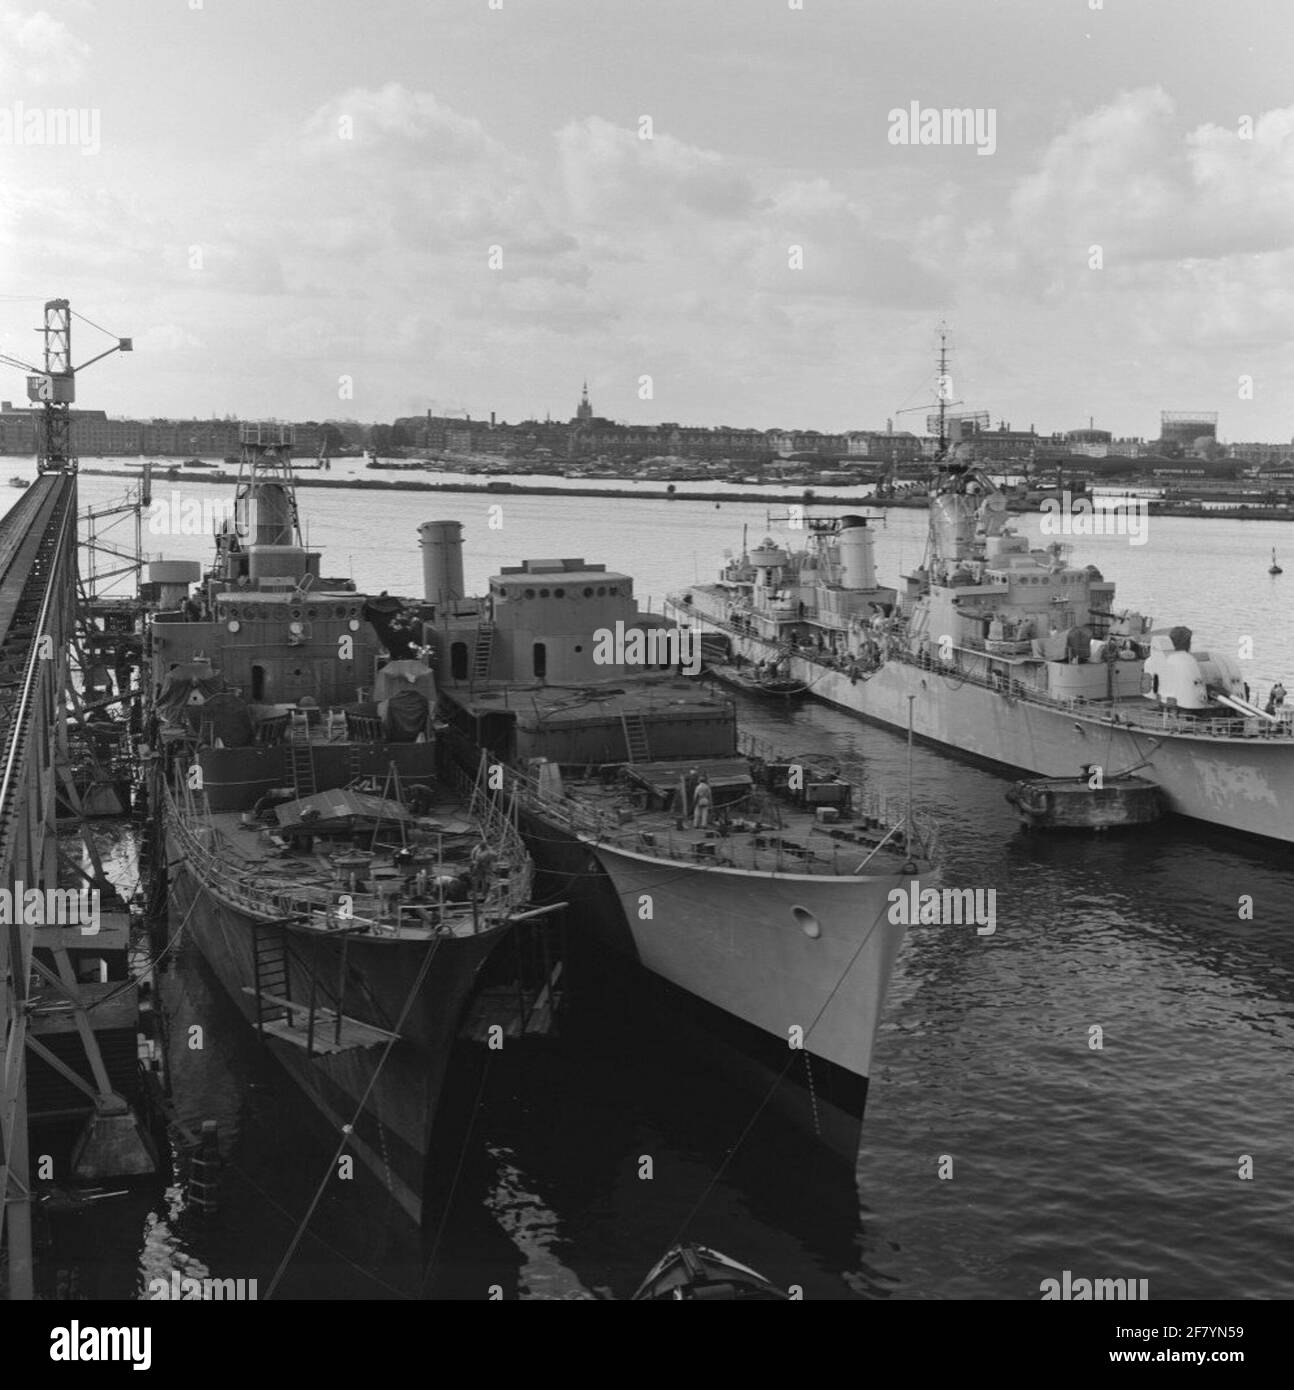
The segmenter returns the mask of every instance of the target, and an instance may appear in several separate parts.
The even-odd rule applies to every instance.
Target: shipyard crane
[[[77,372],[113,353],[133,351],[132,338],[117,338],[113,346],[73,368],[71,354],[71,320],[73,313],[66,298],[46,301],[42,331],[44,338],[44,367],[39,367],[0,352],[0,362],[27,372],[28,400],[43,407],[37,454],[37,473],[76,472],[77,460],[72,448],[70,407],[75,398],[75,377]],[[107,332],[78,314],[82,321],[102,332]]]

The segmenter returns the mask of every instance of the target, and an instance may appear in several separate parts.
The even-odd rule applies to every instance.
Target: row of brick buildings
[[[110,418],[102,410],[71,410],[73,445],[79,456],[134,456],[223,457],[239,455],[241,422],[236,419],[161,419],[143,420]],[[37,452],[37,433],[40,410],[0,401],[0,453],[30,457]],[[297,455],[315,454],[319,445],[321,426],[313,422],[294,426]]]
[[[667,456],[749,463],[796,459],[896,465],[913,462],[936,453],[939,417],[928,416],[926,436],[892,428],[841,432],[741,429],[728,426],[692,427],[668,421],[654,426],[620,424],[594,414],[586,386],[570,422],[528,420],[514,425],[496,421],[432,415],[404,417],[394,422],[401,441],[409,448],[431,452],[533,457],[548,454],[567,459],[604,458],[611,461]],[[1114,438],[1110,432],[1093,427],[1041,436],[1033,426],[1017,430],[1003,422],[992,428],[988,412],[948,412],[943,423],[951,440],[973,442],[978,455],[988,461],[1043,462],[1068,458],[1236,458],[1251,464],[1289,462],[1294,445],[1218,445],[1216,437],[1217,414],[1198,412],[1162,412],[1160,439]]]
[[[380,451],[407,449],[425,453],[625,462],[661,457],[766,465],[791,460],[835,462],[878,470],[917,462],[937,452],[938,416],[928,417],[926,436],[892,428],[838,432],[687,426],[672,421],[654,425],[627,425],[594,415],[586,385],[572,421],[528,420],[518,424],[431,414],[399,418],[390,426],[374,427],[350,420],[295,425],[297,456],[317,454],[325,425],[349,448],[370,447],[381,435]],[[1064,459],[1233,459],[1252,467],[1288,467],[1294,459],[1293,445],[1252,443],[1220,445],[1216,438],[1216,415],[1164,412],[1160,440],[1120,439],[1093,427],[1048,435],[1002,423],[993,429],[987,412],[948,413],[945,423],[950,438],[971,443],[977,456],[986,461],[1045,464]],[[226,457],[239,454],[239,419],[117,419],[95,410],[73,410],[73,443],[80,456]],[[0,452],[28,457],[37,451],[38,410],[0,402]]]

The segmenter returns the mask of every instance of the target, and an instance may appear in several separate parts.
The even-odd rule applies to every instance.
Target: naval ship
[[[733,701],[713,695],[679,668],[700,669],[700,653],[681,650],[688,633],[637,606],[631,578],[580,558],[530,559],[493,575],[483,596],[464,596],[461,523],[440,520],[420,527],[426,601],[435,611],[427,627],[449,740],[470,768],[483,758],[486,778],[515,801],[536,867],[572,907],[576,930],[603,943],[605,960],[629,962],[628,976],[648,985],[658,1016],[760,1100],[851,1164],[856,1162],[874,1040],[905,925],[891,909],[894,891],[935,882],[933,830],[908,804],[893,806],[832,770],[795,763],[740,738]]]
[[[1089,779],[1093,786],[1135,772],[1160,788],[1168,812],[1245,833],[1294,843],[1294,726],[1278,695],[1263,708],[1249,690],[1237,663],[1218,648],[1194,649],[1192,631],[1115,607],[1115,586],[1094,565],[1071,562],[1066,544],[1035,547],[1008,524],[1007,494],[970,456],[969,445],[948,443],[940,394],[940,446],[930,492],[928,541],[923,561],[894,588],[877,583],[869,519],[859,513],[808,521],[798,550],[766,538],[726,564],[716,583],[697,584],[670,596],[668,608],[684,621],[729,633],[735,650],[749,661],[779,661],[817,697],[852,713],[1007,770]],[[940,380],[947,380],[946,355],[941,351]]]
[[[147,642],[152,677],[144,749],[151,812],[164,831],[171,932],[193,938],[225,989],[266,1046],[415,1222],[438,1213],[431,1177],[451,1049],[499,960],[499,944],[526,927],[532,866],[514,822],[490,800],[465,796],[438,773],[433,725],[435,677],[416,649],[416,613],[357,592],[352,581],[321,576],[319,555],[302,544],[292,473],[290,433],[281,427],[245,426],[235,508],[216,530],[214,562],[204,575],[196,561],[154,562],[144,591],[151,613]],[[454,1055],[456,1067],[483,1050],[469,1042]]]

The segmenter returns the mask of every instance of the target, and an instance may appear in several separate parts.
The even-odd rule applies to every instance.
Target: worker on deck
[[[1279,717],[1286,697],[1286,691],[1283,685],[1278,681],[1271,689],[1266,709],[1267,714]]]
[[[693,818],[694,828],[701,829],[708,829],[712,800],[712,794],[710,786],[703,773],[696,786],[693,796]]]
[[[473,848],[470,858],[470,869],[472,892],[477,897],[484,897],[488,890],[496,857],[495,851],[483,840]]]

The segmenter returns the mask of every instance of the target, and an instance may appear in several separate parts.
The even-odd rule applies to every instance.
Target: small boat
[[[24,489],[30,486],[30,480],[18,475],[13,475],[9,481],[10,486],[15,488]]]
[[[658,1262],[633,1296],[633,1301],[790,1301],[789,1295],[757,1272],[708,1247],[692,1244],[683,1244],[674,1247]]]
[[[727,685],[752,695],[790,698],[804,694],[808,688],[805,683],[795,678],[774,674],[766,669],[762,671],[755,666],[743,666],[722,662],[710,662],[706,668],[708,674]]]
[[[1283,569],[1277,563],[1275,547],[1272,550],[1272,562],[1268,570],[1269,575],[1277,576],[1283,573]]]
[[[1164,810],[1163,796],[1157,784],[1135,776],[1116,777],[1096,786],[1087,770],[1077,778],[1037,778],[1016,782],[1006,794],[1006,799],[1015,805],[1024,824],[1031,829],[1104,829],[1147,824],[1159,819]]]

